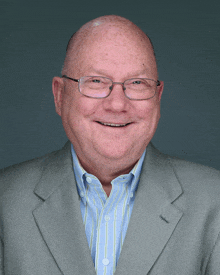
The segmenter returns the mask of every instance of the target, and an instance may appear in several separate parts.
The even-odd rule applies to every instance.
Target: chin
[[[99,148],[98,153],[99,151],[99,154],[106,158],[113,160],[119,160],[129,156],[131,153],[131,148],[133,147],[128,146],[124,147],[126,146],[114,145],[109,145],[107,148],[107,146],[103,148]]]

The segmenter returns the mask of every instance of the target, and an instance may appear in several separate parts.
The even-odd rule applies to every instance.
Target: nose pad
[[[115,84],[119,84],[120,85],[121,84],[123,88],[123,92],[124,90],[125,92],[126,88],[123,83],[117,82],[115,82],[109,87],[110,93],[113,89],[113,85]]]

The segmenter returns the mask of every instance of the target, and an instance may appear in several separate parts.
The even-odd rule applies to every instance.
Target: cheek
[[[149,135],[153,135],[156,130],[160,116],[160,107],[158,103],[157,105],[155,101],[155,104],[152,104],[147,107],[149,108],[144,108],[140,110],[139,111],[139,118],[142,123],[140,125],[140,134],[141,132],[143,136]]]
[[[72,96],[66,96],[62,107],[62,117],[63,121],[71,127],[72,127],[76,126],[80,124],[85,126],[86,124],[90,119],[97,108],[95,102],[91,102],[93,100],[85,97],[79,97],[75,98]]]
[[[139,118],[144,121],[148,124],[153,122],[156,117],[157,119],[159,112],[160,114],[160,108],[159,104],[157,100],[153,101],[146,102],[146,105],[144,106],[138,106],[141,108],[137,109],[137,113]]]

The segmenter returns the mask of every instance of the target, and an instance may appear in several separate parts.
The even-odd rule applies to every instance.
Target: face
[[[86,97],[79,93],[78,88],[78,83],[66,79],[55,77],[53,80],[53,90],[57,112],[62,118],[64,128],[69,139],[72,143],[78,156],[82,163],[87,159],[91,160],[108,161],[119,161],[138,160],[155,133],[160,115],[160,100],[163,88],[163,82],[157,89],[156,95],[152,99],[137,101],[128,99],[125,95],[121,85],[115,84],[109,97],[102,99],[95,99]],[[115,82],[123,82],[127,79],[136,77],[141,78],[149,78],[157,80],[157,74],[155,62],[151,48],[145,42],[141,42],[130,37],[115,35],[114,30],[109,35],[101,36],[97,39],[84,45],[83,49],[79,51],[78,56],[68,71],[68,76],[77,79],[83,76],[102,76],[110,78]]]

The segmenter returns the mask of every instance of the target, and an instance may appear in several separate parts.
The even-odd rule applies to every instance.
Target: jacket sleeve
[[[220,232],[219,234],[214,247],[209,260],[205,274],[206,275],[220,275]]]

